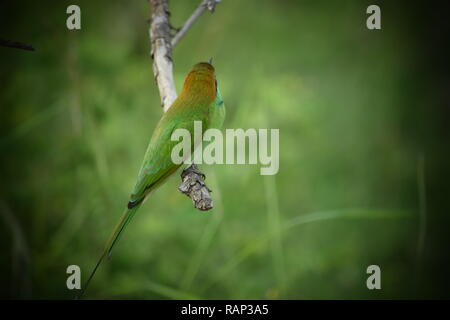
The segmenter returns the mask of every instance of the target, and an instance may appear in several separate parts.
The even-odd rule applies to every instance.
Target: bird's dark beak
[[[212,62],[213,58],[211,57],[208,61],[208,63],[212,65]]]

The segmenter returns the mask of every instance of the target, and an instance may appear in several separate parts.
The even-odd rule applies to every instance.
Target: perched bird
[[[122,217],[108,241],[100,258],[88,279],[82,291],[80,297],[83,294],[103,259],[110,254],[122,233],[149,194],[179,168],[181,164],[174,164],[171,158],[172,148],[179,142],[170,140],[174,130],[183,128],[188,130],[194,138],[194,121],[201,121],[203,130],[210,128],[221,128],[225,115],[225,107],[218,87],[214,68],[210,63],[202,62],[195,65],[186,77],[181,93],[166,113],[162,116],[153,133],[137,178],[135,186],[131,194],[127,207]],[[191,138],[191,148],[192,152],[197,146],[193,138]]]

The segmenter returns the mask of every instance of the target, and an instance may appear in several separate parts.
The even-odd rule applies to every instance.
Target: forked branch
[[[210,10],[208,11],[214,12],[216,4],[222,0],[203,0],[193,13],[186,21],[179,31],[176,33],[171,42],[173,48],[181,39],[182,39],[190,28],[194,23],[202,14],[205,10]]]

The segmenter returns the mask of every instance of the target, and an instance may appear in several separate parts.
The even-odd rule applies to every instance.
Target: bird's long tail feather
[[[134,216],[134,215],[140,207],[141,202],[130,209],[126,209],[121,219],[115,228],[106,245],[103,252],[94,268],[85,284],[82,289],[80,295],[79,293],[78,298],[81,298],[86,290],[89,284],[96,272],[101,263],[106,256],[110,256],[113,248],[119,239],[122,233]]]

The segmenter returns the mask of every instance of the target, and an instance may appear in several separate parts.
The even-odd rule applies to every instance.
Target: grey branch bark
[[[159,90],[162,106],[165,113],[177,97],[173,75],[172,52],[169,17],[168,0],[150,0],[152,12],[149,32],[151,41],[151,56],[153,60],[153,71]]]
[[[196,208],[202,211],[206,211],[213,208],[213,201],[210,194],[212,191],[206,185],[204,181],[205,175],[201,172],[200,172],[195,164],[191,165],[182,171],[181,176],[182,182],[180,186],[178,187],[179,191],[191,198],[193,203]]]
[[[203,0],[197,8],[193,13],[186,21],[179,31],[176,33],[171,42],[173,48],[181,39],[182,39],[193,24],[202,14],[206,9],[212,12],[214,12],[216,4],[222,0]]]
[[[0,40],[0,46],[8,47],[26,50],[30,51],[34,51],[35,49],[32,45],[20,42],[1,39]]]
[[[168,6],[168,0],[149,0],[151,8],[151,19],[149,32],[151,43],[151,56],[153,60],[153,71],[159,91],[164,112],[167,111],[175,100],[177,96],[173,75],[173,70],[172,47],[177,44],[186,33],[198,17],[207,9],[213,12],[216,4],[221,0],[202,0],[199,6],[178,32],[172,40],[171,37],[171,25],[169,20],[170,14]],[[192,199],[194,206],[198,209],[203,211],[213,209],[213,202],[210,194],[212,191],[205,185],[205,175],[199,171],[194,164],[183,170],[181,174],[182,183],[178,189]]]

